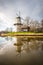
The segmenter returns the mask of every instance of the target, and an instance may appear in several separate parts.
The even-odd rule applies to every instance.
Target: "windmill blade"
[[[21,16],[20,10],[18,13],[16,13],[17,16],[21,18],[21,20],[25,21],[26,20],[22,17]]]
[[[19,18],[20,14],[20,11],[17,13],[16,14]]]
[[[17,12],[16,15],[18,16]]]
[[[21,16],[21,20],[25,21],[26,20],[22,17]]]

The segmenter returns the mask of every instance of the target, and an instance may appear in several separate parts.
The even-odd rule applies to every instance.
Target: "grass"
[[[43,33],[43,32],[12,32],[15,33]]]
[[[26,35],[24,36],[29,35],[34,35],[32,36],[37,35],[38,36],[39,35],[43,36],[43,33],[39,33],[31,32],[9,32],[1,35],[4,36],[11,36],[22,35]]]
[[[32,32],[7,32],[9,33],[5,33],[0,36],[11,36],[22,35],[34,35],[32,36],[37,35],[38,36],[39,35],[43,36],[43,33],[38,32],[40,33]]]
[[[23,35],[21,34],[26,35],[30,35],[28,34],[33,35],[31,34],[35,35],[33,34],[38,35],[39,34],[43,35],[43,33],[39,33],[33,32],[10,32],[6,34],[11,35]]]

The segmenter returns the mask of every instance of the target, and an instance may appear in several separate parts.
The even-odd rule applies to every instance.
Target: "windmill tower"
[[[16,22],[14,25],[17,27],[17,32],[21,32],[21,27],[23,24],[21,22],[20,11],[18,15],[17,13]]]

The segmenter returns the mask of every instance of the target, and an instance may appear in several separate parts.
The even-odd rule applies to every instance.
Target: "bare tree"
[[[28,27],[29,23],[30,17],[27,16],[25,19],[25,23]]]
[[[41,23],[42,29],[43,27],[43,20],[42,18]]]
[[[41,29],[43,33],[43,18],[41,21],[41,25],[42,29]]]

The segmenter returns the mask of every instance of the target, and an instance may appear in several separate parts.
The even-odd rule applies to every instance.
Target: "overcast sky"
[[[43,0],[0,0],[0,30],[5,29],[7,27],[12,27],[13,23],[14,23],[14,19],[16,15],[16,12],[17,14],[19,10],[21,12],[21,16],[24,17],[28,16],[32,19],[35,19],[39,21],[40,20],[43,18]]]

